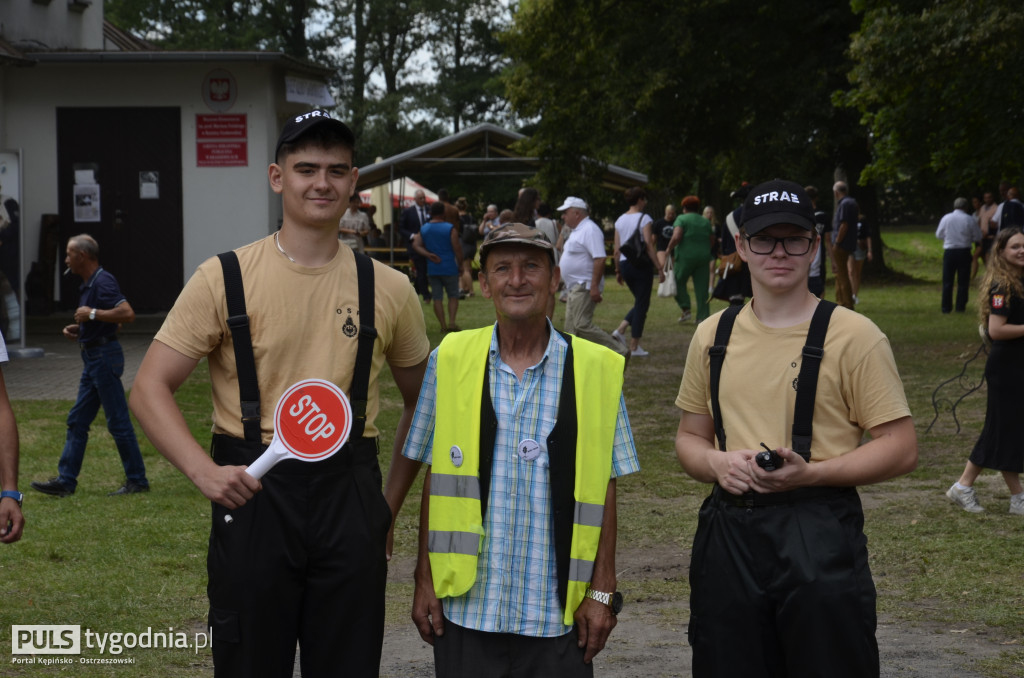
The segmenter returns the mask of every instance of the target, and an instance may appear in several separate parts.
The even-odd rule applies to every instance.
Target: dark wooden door
[[[180,113],[178,108],[57,108],[58,176],[61,252],[71,236],[87,232],[99,242],[100,263],[116,277],[126,298],[138,314],[170,310],[183,284],[183,230]],[[77,306],[79,279],[73,276],[62,278],[60,301],[63,309]],[[99,197],[98,210],[91,209],[95,194]],[[91,179],[97,188],[87,187]]]

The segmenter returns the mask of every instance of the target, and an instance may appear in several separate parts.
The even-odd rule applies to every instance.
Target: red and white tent
[[[385,191],[390,190],[391,205],[393,209],[401,210],[414,204],[414,195],[417,190],[421,190],[425,193],[427,204],[437,201],[437,195],[411,178],[405,177],[393,180],[389,184],[384,184],[364,191],[360,191],[359,195],[364,204],[373,204],[377,206],[378,212],[382,211],[387,200]]]

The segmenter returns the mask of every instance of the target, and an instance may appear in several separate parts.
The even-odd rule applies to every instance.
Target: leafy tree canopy
[[[116,25],[157,44],[167,50],[210,50],[215,49],[280,51],[299,58],[309,58],[315,56],[305,36],[305,23],[310,14],[320,7],[320,0],[106,0],[104,10],[106,17]]]
[[[496,35],[508,16],[508,9],[498,0],[107,0],[104,13],[114,24],[169,50],[258,50],[277,51],[332,67],[336,71],[331,83],[339,101],[338,112],[349,121],[361,138],[365,130],[385,143],[376,152],[386,155],[408,149],[398,145],[402,140],[421,139],[424,134],[457,130],[465,123],[507,118],[508,114],[498,76],[505,63]]]
[[[992,187],[1001,179],[1020,180],[1024,174],[1024,93],[1020,78],[1024,68],[1024,17],[1019,0],[903,0],[899,1],[857,0],[853,6],[863,14],[860,30],[853,36],[850,52],[855,64],[851,72],[852,91],[837,95],[837,101],[856,107],[872,134],[872,160],[865,172],[866,178],[880,184],[914,183],[915,178],[943,188],[969,190]]]
[[[858,25],[847,1],[737,2],[733,0],[588,0],[574,4],[553,0],[523,0],[503,41],[515,65],[506,72],[507,95],[518,113],[537,122],[528,150],[548,159],[540,178],[542,185],[582,192],[595,188],[594,164],[616,163],[649,173],[653,185],[676,197],[696,189],[710,197],[718,187],[782,176],[829,185],[836,164],[847,164],[854,175],[865,160],[865,133],[851,113],[833,106],[830,94],[846,82],[848,36]]]

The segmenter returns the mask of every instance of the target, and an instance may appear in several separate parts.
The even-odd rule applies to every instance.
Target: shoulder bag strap
[[[739,228],[735,220],[734,211],[731,211],[727,214],[725,222],[729,232],[734,239],[739,232]]]
[[[792,442],[793,450],[802,456],[806,461],[810,461],[811,451],[812,425],[819,369],[824,354],[823,346],[831,316],[836,307],[835,303],[823,299],[818,305],[812,317],[805,346],[802,353],[802,361],[799,374],[792,432]]]
[[[736,317],[743,306],[738,305],[730,305],[721,315],[716,331],[714,343],[708,350],[710,361],[710,389],[712,412],[716,435],[721,450],[726,451],[726,438],[719,400],[719,383],[726,350]]]
[[[228,314],[227,323],[233,339],[244,435],[246,441],[257,442],[261,440],[261,426],[260,395],[248,316],[246,310],[244,288],[237,255],[232,251],[218,254],[224,276],[225,292]]]

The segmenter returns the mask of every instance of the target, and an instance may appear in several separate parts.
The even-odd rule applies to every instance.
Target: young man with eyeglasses
[[[860,501],[855,488],[910,472],[917,463],[916,435],[888,339],[868,318],[816,298],[807,288],[808,271],[820,244],[810,196],[796,183],[776,179],[754,188],[746,198],[737,247],[752,276],[753,299],[735,315],[730,336],[719,332],[726,310],[700,324],[690,345],[676,405],[682,410],[675,446],[682,467],[696,480],[716,484],[701,509],[690,565],[691,611],[689,634],[695,678],[782,675],[878,676],[880,671],[876,639],[875,590],[869,570]]]

